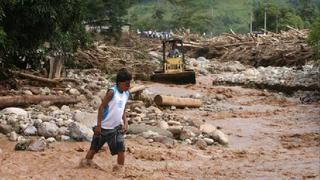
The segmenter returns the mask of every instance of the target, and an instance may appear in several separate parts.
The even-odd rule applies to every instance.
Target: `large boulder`
[[[223,145],[227,145],[228,143],[228,136],[221,131],[217,129],[218,130],[216,130],[211,133],[210,132],[210,137],[216,141]]]
[[[131,124],[129,127],[128,134],[143,134],[141,133],[145,132],[149,130],[157,133],[160,135],[172,138],[173,136],[173,134],[169,131],[164,129],[160,129],[162,128],[152,126],[140,124]]]
[[[69,132],[69,136],[74,139],[78,141],[82,141],[84,140],[91,141],[93,134],[93,130],[84,125],[77,122],[72,122],[68,127]]]
[[[37,135],[37,131],[36,127],[32,126],[33,125],[28,125],[24,130],[24,135],[29,135],[34,136],[32,135]]]
[[[200,131],[203,133],[208,134],[214,133],[213,132],[216,130],[218,129],[214,126],[210,124],[204,123],[206,124],[202,124],[200,127]]]
[[[41,136],[43,136],[47,138],[50,137],[56,137],[59,133],[59,128],[56,124],[49,122],[45,122],[41,124],[38,127],[38,134]]]
[[[13,127],[11,125],[7,124],[0,124],[0,133],[5,134],[5,135],[13,131]]]
[[[29,116],[28,112],[23,109],[14,107],[9,107],[7,108],[6,108],[0,111],[0,114],[15,114],[23,117],[26,118]]]
[[[88,127],[89,128],[91,128],[97,124],[97,113],[91,113],[78,111],[74,114],[73,118],[75,121],[80,123]]]
[[[37,140],[32,142],[28,147],[27,150],[32,151],[38,151],[36,152],[40,151],[44,151],[47,146],[46,140],[43,138],[41,138]]]

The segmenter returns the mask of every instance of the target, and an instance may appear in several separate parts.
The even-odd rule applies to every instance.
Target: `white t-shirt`
[[[102,117],[101,128],[106,129],[113,129],[117,126],[124,123],[123,122],[122,118],[125,108],[125,106],[128,100],[129,96],[129,92],[127,91],[120,93],[116,85],[111,88],[113,91],[113,96],[111,100],[106,107],[105,106],[102,115]]]

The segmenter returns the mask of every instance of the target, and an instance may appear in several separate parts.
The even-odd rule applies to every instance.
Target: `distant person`
[[[175,58],[173,57],[178,57],[180,53],[178,49],[177,50],[177,46],[175,42],[172,46],[172,49],[169,51],[168,56],[168,57]]]
[[[94,133],[91,144],[90,149],[87,153],[85,159],[81,160],[81,165],[88,166],[97,166],[92,161],[94,156],[107,141],[111,155],[117,155],[117,165],[114,166],[114,170],[118,169],[122,169],[125,159],[125,154],[124,133],[126,133],[128,129],[128,122],[126,117],[125,108],[129,97],[129,93],[128,91],[132,77],[130,73],[126,69],[122,69],[117,73],[116,80],[116,85],[112,86],[107,92],[98,110],[97,125],[93,127]]]

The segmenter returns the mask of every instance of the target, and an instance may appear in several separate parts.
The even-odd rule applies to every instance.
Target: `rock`
[[[168,129],[169,126],[167,122],[162,120],[163,121],[159,121],[158,123],[158,127],[162,129]]]
[[[17,141],[19,142],[23,142],[27,141],[25,137],[21,136],[18,136]]]
[[[33,94],[30,90],[26,90],[22,92],[24,93],[22,94],[29,95],[33,95]]]
[[[37,118],[42,121],[39,121],[39,123],[42,123],[44,120],[44,122],[49,121],[53,118],[51,116],[47,116],[43,114],[39,114],[38,116],[37,114]]]
[[[217,129],[217,130],[214,131],[209,134],[211,138],[223,145],[227,145],[228,143],[228,136],[226,135],[221,131]]]
[[[172,110],[176,110],[176,106],[171,106],[170,110],[171,109]]]
[[[72,96],[73,95],[77,96],[81,94],[77,89],[73,88],[69,90],[69,92]]]
[[[9,108],[6,108],[0,111],[0,114],[15,114],[19,116],[22,116],[24,118],[28,118],[29,116],[28,112],[23,109],[19,108],[11,107],[7,107]]]
[[[172,139],[168,137],[162,136],[157,136],[153,138],[154,143],[155,142],[159,142],[165,145],[169,148],[171,148],[175,145],[175,141]]]
[[[178,121],[177,121],[172,120],[168,121],[168,124],[172,126],[173,125],[180,125],[182,124]]]
[[[201,131],[197,128],[193,126],[184,126],[183,129],[187,129],[191,131],[193,133],[198,136],[199,135],[201,134]]]
[[[192,144],[192,141],[189,139],[185,139],[185,142],[188,144]]]
[[[74,139],[78,141],[82,141],[84,140],[91,141],[93,134],[93,130],[84,125],[77,122],[74,122],[70,124],[68,128],[69,132],[69,136]]]
[[[61,108],[62,111],[66,112],[70,112],[70,107],[66,105],[63,105]]]
[[[212,145],[214,142],[214,140],[210,138],[205,138],[203,139],[207,144],[208,145]]]
[[[22,151],[27,150],[28,147],[31,142],[32,141],[26,141],[22,142],[18,142],[15,146],[15,150],[18,151]]]
[[[51,91],[48,87],[44,87],[46,88],[41,88],[39,89],[42,96],[43,95],[50,95]]]
[[[204,57],[199,57],[195,60],[200,61],[205,61],[208,60]]]
[[[58,129],[59,129],[57,125],[53,123],[49,122],[45,122],[41,124],[40,124],[38,128],[38,134],[47,138],[48,137],[56,137],[58,134]]]
[[[151,106],[147,108],[147,111],[150,112],[158,114],[162,114],[162,111],[158,108],[154,106]]]
[[[34,124],[37,128],[43,121],[40,119],[35,119],[34,122]]]
[[[13,131],[14,132],[10,132],[9,139],[11,141],[17,141],[18,137],[18,134],[17,133]]]
[[[87,84],[85,88],[92,91],[98,91],[100,89],[96,82],[89,82],[88,86]]]
[[[0,133],[5,134],[7,134],[13,131],[13,127],[11,125],[7,124],[0,124]]]
[[[140,134],[149,130],[155,132],[156,132],[160,135],[168,137],[173,137],[173,135],[170,131],[166,130],[160,128],[147,125],[139,124],[131,124],[129,127],[128,134]]]
[[[100,105],[102,101],[100,97],[96,95],[94,97],[93,95],[91,102],[90,100],[90,105],[94,108],[98,108]]]
[[[72,139],[70,137],[65,135],[61,135],[60,140],[63,141],[70,141]]]
[[[73,117],[74,120],[88,127],[89,128],[91,128],[97,124],[97,113],[91,113],[78,111],[78,112],[75,113]]]
[[[159,136],[159,134],[155,132],[149,130],[147,131],[142,133],[142,136],[147,139],[157,136]]]
[[[219,101],[225,100],[227,98],[222,94],[216,94],[215,96],[215,100],[216,99]]]
[[[47,143],[51,143],[56,142],[56,139],[52,137],[48,138],[46,140]]]
[[[202,139],[198,139],[196,143],[196,145],[199,149],[204,150],[207,148],[207,143]]]
[[[33,125],[28,125],[24,130],[24,135],[28,135],[32,136],[37,134],[37,130],[36,127],[32,126]]]
[[[167,130],[169,131],[175,136],[179,137],[181,133],[183,126],[169,126],[169,128]]]
[[[47,146],[46,140],[43,138],[41,138],[33,142],[30,142],[32,143],[28,146],[27,150],[30,151],[34,151],[38,152],[40,151],[44,151]]]
[[[206,124],[202,124],[200,127],[200,131],[203,133],[209,134],[213,132],[217,129],[216,127],[210,124],[204,123]]]
[[[69,131],[67,127],[63,126],[61,126],[58,130],[58,134],[61,135],[69,134]],[[69,127],[69,124],[68,125]]]
[[[188,139],[195,136],[195,135],[191,130],[183,128],[180,134],[180,139],[183,140]]]
[[[137,113],[143,113],[143,110],[139,107],[134,107],[134,111]]]

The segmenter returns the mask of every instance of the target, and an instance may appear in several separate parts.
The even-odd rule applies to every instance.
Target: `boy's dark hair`
[[[122,68],[122,70],[121,68],[117,74],[116,79],[116,83],[121,82],[129,81],[132,80],[132,76],[126,68]]]

